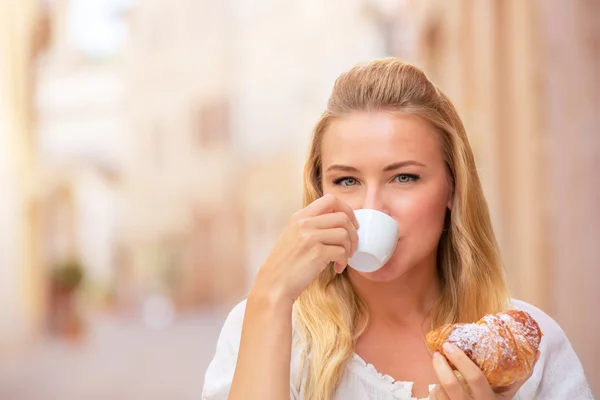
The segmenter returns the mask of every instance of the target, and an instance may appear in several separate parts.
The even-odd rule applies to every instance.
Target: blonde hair
[[[381,110],[419,115],[437,129],[444,154],[449,177],[454,189],[452,210],[448,211],[446,228],[442,234],[438,247],[438,274],[441,281],[442,293],[431,314],[432,328],[448,323],[473,322],[486,314],[500,312],[507,308],[509,298],[498,248],[472,153],[462,121],[447,96],[430,81],[421,69],[394,58],[387,58],[356,66],[336,79],[326,110],[315,127],[305,169],[303,202],[307,205],[322,196],[321,167],[321,144],[325,133],[333,120],[358,111]],[[305,400],[326,400],[332,397],[342,377],[346,363],[353,355],[355,342],[364,330],[368,320],[368,309],[354,290],[346,274],[336,274],[331,266],[322,272],[299,297],[295,306],[296,326],[302,348],[302,371]]]

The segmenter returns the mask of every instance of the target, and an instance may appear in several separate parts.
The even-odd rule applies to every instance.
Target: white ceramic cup
[[[373,272],[381,268],[390,258],[395,250],[399,235],[398,226],[395,220],[388,215],[380,211],[371,209],[360,209],[354,211],[356,217],[359,223],[358,236],[358,244],[357,249],[353,256],[348,260],[348,265],[357,271],[366,272]]]

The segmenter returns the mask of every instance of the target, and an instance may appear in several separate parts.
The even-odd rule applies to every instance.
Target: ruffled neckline
[[[391,375],[380,373],[373,364],[368,363],[361,357],[355,353],[353,355],[353,360],[359,364],[363,368],[367,370],[371,375],[375,376],[384,384],[390,387],[390,389],[394,396],[400,399],[421,400],[426,400],[430,397],[420,398],[413,397],[412,392],[414,382],[408,381],[403,381],[395,380]],[[436,385],[431,383],[428,387],[430,393]]]

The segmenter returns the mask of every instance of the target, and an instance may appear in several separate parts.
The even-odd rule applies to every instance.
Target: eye
[[[336,179],[333,183],[336,185],[337,185],[345,187],[350,187],[355,185],[359,182],[354,178],[350,177],[344,177]]]
[[[418,181],[420,178],[420,176],[413,174],[399,174],[394,177],[394,180],[402,184],[407,184],[409,183]]]

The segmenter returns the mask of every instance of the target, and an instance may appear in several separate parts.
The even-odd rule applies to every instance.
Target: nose
[[[373,187],[367,189],[365,193],[363,201],[362,208],[368,209],[372,209],[380,211],[390,215],[389,209],[387,205],[381,189],[377,187]]]

